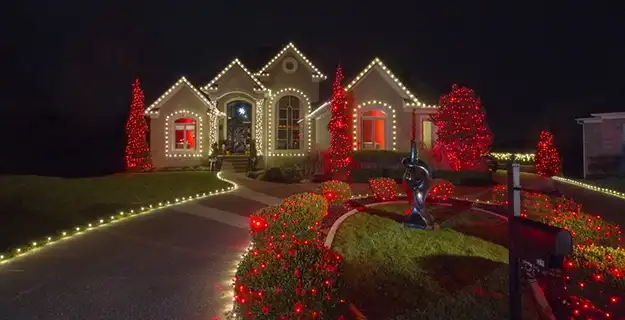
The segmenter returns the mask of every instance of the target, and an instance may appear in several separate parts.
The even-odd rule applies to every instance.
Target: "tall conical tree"
[[[148,127],[147,122],[144,116],[144,96],[138,77],[132,85],[133,95],[128,119],[126,125],[126,135],[127,135],[125,151],[125,156],[126,170],[146,170],[152,168],[150,150],[147,141],[147,135]]]
[[[341,84],[343,77],[343,72],[340,64],[336,71],[335,80],[333,84],[333,94],[331,102],[331,118],[328,125],[328,129],[331,135],[330,152],[330,166],[333,178],[339,180],[348,180],[351,174],[352,155],[352,138],[350,133],[349,120],[351,104],[349,98]]]
[[[535,164],[537,172],[540,176],[549,177],[557,175],[561,172],[561,162],[559,154],[554,145],[553,136],[549,131],[541,131],[536,153]]]
[[[453,85],[450,93],[441,97],[440,102],[440,107],[436,113],[431,115],[431,120],[438,128],[435,151],[446,158],[451,168],[455,171],[476,169],[481,162],[481,157],[490,151],[493,137],[485,120],[485,115],[479,100],[472,89]]]

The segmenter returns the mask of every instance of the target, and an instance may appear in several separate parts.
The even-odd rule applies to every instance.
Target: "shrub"
[[[434,199],[440,199],[444,200],[452,196],[454,188],[454,186],[451,182],[441,179],[433,179],[432,182],[430,191],[428,196]]]
[[[260,246],[268,245],[271,246],[275,242],[296,239],[303,239],[307,240],[316,239],[319,234],[320,222],[327,213],[328,207],[328,203],[322,196],[311,193],[299,193],[286,198],[280,205],[275,205],[260,209],[252,214],[249,219],[251,236],[253,242]]]
[[[395,198],[397,193],[397,184],[395,180],[391,178],[385,177],[381,177],[379,178],[375,178],[369,179],[369,187],[373,195],[376,200],[391,200]]]
[[[608,223],[599,218],[584,213],[566,210],[560,211],[556,208],[553,215],[546,215],[539,218],[541,222],[562,228],[570,231],[577,244],[589,245],[594,244],[615,247],[619,245],[621,238],[621,232],[619,226],[615,224]]]
[[[325,248],[320,241],[307,241],[296,240],[273,247],[257,248],[251,250],[243,259],[238,268],[234,279],[235,293],[234,297],[235,303],[234,311],[246,319],[335,319],[344,313],[346,306],[340,295],[342,291],[340,277],[343,267],[343,261],[340,255],[330,249]]]
[[[326,198],[329,203],[338,203],[346,201],[350,199],[352,195],[351,187],[347,183],[340,181],[335,180],[331,180],[320,184],[318,192]]]

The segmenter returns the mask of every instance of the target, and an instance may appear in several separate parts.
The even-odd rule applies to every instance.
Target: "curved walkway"
[[[175,319],[194,320],[221,319],[225,308],[231,303],[231,279],[239,256],[248,246],[247,216],[254,211],[268,205],[278,203],[287,195],[310,190],[315,186],[299,185],[283,185],[257,181],[233,174],[224,176],[238,183],[240,187],[231,193],[199,200],[164,209],[160,212],[134,218],[51,246],[0,265],[0,320],[29,319],[117,319]]]

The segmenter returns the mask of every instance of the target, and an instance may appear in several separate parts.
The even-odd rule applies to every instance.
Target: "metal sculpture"
[[[404,214],[404,224],[409,227],[424,229],[433,229],[434,223],[432,216],[427,211],[425,207],[425,201],[430,188],[430,183],[432,178],[430,168],[423,160],[419,159],[415,140],[411,140],[410,157],[402,159],[402,163],[406,169],[403,178],[403,185],[411,203],[410,207]]]

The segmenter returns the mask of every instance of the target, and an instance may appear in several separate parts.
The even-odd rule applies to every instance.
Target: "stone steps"
[[[247,170],[248,160],[248,156],[225,156],[221,159],[223,159],[221,170],[225,171],[229,171],[241,173],[245,173]]]

